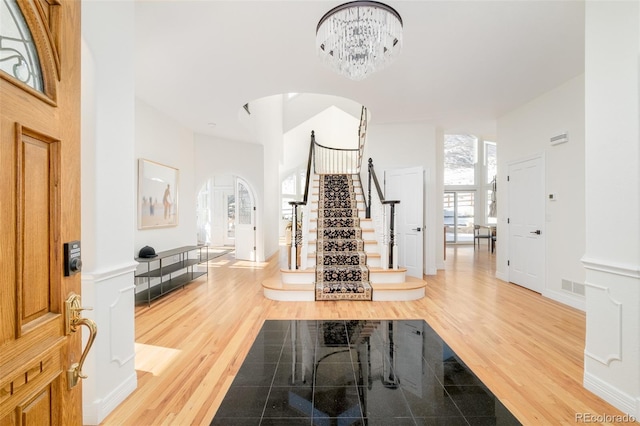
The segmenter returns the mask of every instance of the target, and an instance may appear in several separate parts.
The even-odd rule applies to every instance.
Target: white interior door
[[[544,181],[544,165],[542,156],[523,161],[512,163],[508,166],[508,192],[509,264],[509,280],[515,283],[537,292],[542,292],[544,285],[545,258],[544,229],[545,212]]]
[[[252,191],[245,181],[238,178],[236,181],[236,188],[235,201],[236,207],[235,216],[236,220],[235,231],[235,245],[236,259],[255,261],[256,257],[256,253],[255,236],[256,232],[255,223],[255,200]]]
[[[215,187],[213,191],[212,204],[212,216],[211,233],[212,245],[216,247],[234,245],[234,236],[235,220],[233,216],[230,217],[230,211],[232,215],[235,208],[235,192],[233,187]]]
[[[395,227],[396,231],[396,243],[398,247],[398,265],[407,269],[407,275],[423,279],[424,217],[423,213],[424,199],[424,169],[420,167],[408,168],[385,171],[385,198],[391,200],[400,200],[400,204],[396,205]]]

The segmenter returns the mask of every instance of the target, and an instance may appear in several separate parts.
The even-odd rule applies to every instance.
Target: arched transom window
[[[40,92],[44,92],[44,87],[40,63],[33,38],[22,13],[15,0],[0,0],[0,70],[8,74],[23,83]]]

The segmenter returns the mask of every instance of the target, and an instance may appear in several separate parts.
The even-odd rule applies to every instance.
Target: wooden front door
[[[80,294],[80,274],[64,275],[63,244],[80,239],[80,2],[74,0],[1,0],[0,5],[0,111],[0,425],[82,425],[82,398],[81,381],[74,387],[70,386],[66,371],[80,360],[82,352],[80,332],[68,331],[65,325],[65,301],[71,293]]]

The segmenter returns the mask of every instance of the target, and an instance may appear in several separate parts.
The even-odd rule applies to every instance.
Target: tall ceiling
[[[582,73],[584,69],[584,2],[580,0],[434,1],[391,1],[385,2],[401,14],[404,24],[404,45],[398,60],[389,67],[361,81],[352,81],[333,72],[322,64],[315,53],[315,30],[320,17],[343,1],[301,1],[137,0],[135,14],[136,93],[139,98],[197,133],[235,140],[252,141],[250,133],[239,120],[243,105],[259,98],[284,93],[312,93],[338,96],[350,99],[369,107],[373,123],[428,123],[450,132],[465,132],[494,137],[496,119],[507,112]]]

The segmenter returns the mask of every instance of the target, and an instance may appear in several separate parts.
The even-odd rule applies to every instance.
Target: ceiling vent
[[[550,138],[550,144],[552,145],[556,145],[568,142],[568,132],[563,132]]]

